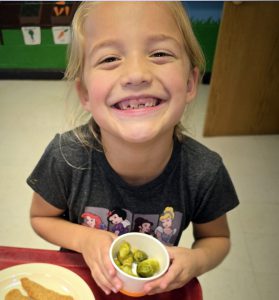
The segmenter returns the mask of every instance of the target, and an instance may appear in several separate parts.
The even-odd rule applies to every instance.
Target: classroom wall
[[[55,2],[5,2],[0,2],[0,74],[2,79],[5,74],[17,74],[19,77],[21,71],[36,71],[36,74],[43,72],[58,72],[62,75],[66,65],[67,43],[57,44],[54,39],[53,27],[57,28],[70,25],[74,12],[80,2]],[[206,72],[211,73],[223,3],[213,1],[207,2],[203,1],[199,2],[192,2],[186,1],[182,3],[188,10],[192,23],[194,31],[203,49],[206,59]],[[27,45],[24,36],[22,27],[28,27],[38,26],[40,33],[40,42],[36,44]],[[29,33],[35,34],[36,39],[36,33],[29,31]]]

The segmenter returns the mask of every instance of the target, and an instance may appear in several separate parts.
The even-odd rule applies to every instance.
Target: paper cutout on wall
[[[23,35],[24,43],[27,45],[37,45],[41,43],[41,31],[40,27],[36,26],[28,26],[26,27],[21,27],[21,28]]]
[[[70,26],[54,26],[56,27],[52,27],[53,39],[55,44],[69,44],[71,40],[71,30]]]
[[[68,16],[70,15],[70,11],[71,9],[69,3],[65,1],[57,1],[56,0],[55,5],[53,8],[53,13],[55,16],[59,16],[64,15]]]

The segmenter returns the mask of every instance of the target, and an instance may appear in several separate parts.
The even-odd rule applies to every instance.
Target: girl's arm
[[[38,194],[34,192],[30,213],[31,225],[37,234],[46,240],[61,247],[69,249],[78,252],[82,254],[91,271],[91,273],[97,284],[103,289],[105,293],[109,294],[112,290],[116,292],[121,288],[121,281],[116,276],[116,272],[109,258],[109,248],[113,240],[117,236],[107,231],[91,228],[77,224],[72,223],[59,217],[64,211],[53,206],[47,202]]]
[[[191,248],[195,250],[198,260],[200,264],[197,276],[198,276],[214,268],[223,261],[223,260],[227,255],[230,249],[230,233],[226,215],[223,215],[215,220],[204,224],[193,224],[193,232],[195,240]]]
[[[145,285],[145,291],[149,294],[153,294],[172,290],[181,287],[193,278],[198,276],[212,269],[222,262],[222,261],[228,253],[230,248],[230,235],[226,215],[223,215],[215,220],[204,224],[193,224],[193,232],[195,240],[192,246],[192,249],[188,249],[183,247],[167,247],[172,261],[171,265],[167,273],[162,278],[153,281]]]

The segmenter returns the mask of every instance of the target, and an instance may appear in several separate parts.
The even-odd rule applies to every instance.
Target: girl
[[[109,259],[109,248],[116,235],[109,231],[81,226],[82,220],[81,216],[87,206],[94,211],[107,209],[108,213],[115,206],[125,209],[131,216],[136,215],[160,216],[166,207],[172,207],[177,218],[175,222],[178,232],[174,247],[167,247],[173,264],[164,276],[145,285],[146,294],[160,293],[181,287],[190,280],[217,266],[228,253],[230,246],[229,230],[226,213],[239,203],[230,178],[219,156],[192,139],[182,134],[180,120],[185,108],[195,97],[200,75],[203,71],[203,57],[182,5],[177,2],[86,2],[79,7],[75,15],[72,26],[73,33],[71,49],[66,77],[75,81],[81,105],[91,116],[89,123],[74,130],[55,137],[49,145],[28,181],[34,192],[31,208],[31,224],[37,233],[50,242],[81,253],[87,263],[96,282],[106,294],[119,291],[123,285]],[[191,221],[193,225],[195,241],[191,249],[177,246],[181,234]]]

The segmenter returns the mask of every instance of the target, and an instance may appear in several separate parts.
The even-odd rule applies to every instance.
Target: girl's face
[[[84,79],[83,83],[77,81],[77,86],[82,104],[86,110],[90,112],[101,130],[102,140],[105,146],[106,140],[113,138],[127,142],[138,143],[148,142],[157,137],[166,134],[172,134],[174,126],[178,123],[183,113],[186,104],[190,102],[195,95],[198,77],[198,69],[190,70],[190,63],[183,46],[183,40],[175,22],[166,4],[158,2],[111,2],[97,4],[92,10],[85,23],[85,46]]]

